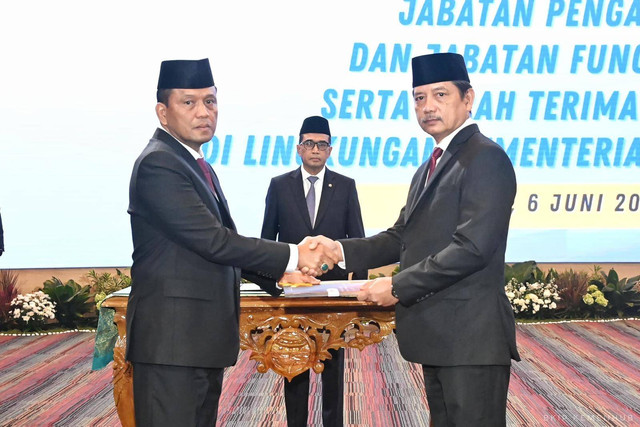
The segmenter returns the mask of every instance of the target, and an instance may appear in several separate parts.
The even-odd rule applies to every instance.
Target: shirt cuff
[[[338,267],[340,267],[342,269],[346,270],[346,261],[342,244],[339,242],[335,242],[339,245],[343,261],[338,262]]]
[[[290,252],[289,260],[286,268],[285,272],[289,273],[293,272],[297,269],[298,261],[298,250],[297,245],[293,244],[289,244]]]

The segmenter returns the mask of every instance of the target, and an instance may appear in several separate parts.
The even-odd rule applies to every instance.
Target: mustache
[[[441,117],[434,115],[429,115],[422,118],[421,121],[424,122],[432,120],[441,120]]]

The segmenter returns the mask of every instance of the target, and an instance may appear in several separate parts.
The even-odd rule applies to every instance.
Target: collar
[[[470,116],[461,126],[456,129],[450,134],[448,135],[439,142],[436,146],[440,148],[444,151],[446,151],[451,142],[456,135],[464,128],[470,125],[475,124],[475,122]]]
[[[194,150],[190,147],[182,142],[174,135],[167,129],[163,126],[162,125],[162,129],[168,134],[172,137],[181,145],[193,156],[196,161],[200,158],[204,158],[204,155],[201,149],[201,148],[197,151]]]
[[[303,166],[300,167],[300,168],[302,176],[303,182],[306,182],[308,177],[312,175],[305,170]],[[320,172],[316,175],[319,179],[319,181],[323,181],[325,174],[326,170],[326,166],[324,166]]]

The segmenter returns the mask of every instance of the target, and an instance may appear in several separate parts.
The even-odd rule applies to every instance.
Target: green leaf
[[[513,277],[520,283],[530,283],[535,281],[536,271],[540,271],[537,266],[536,262],[532,260],[533,261],[528,261],[519,263],[515,263],[512,265],[505,264],[505,286]]]

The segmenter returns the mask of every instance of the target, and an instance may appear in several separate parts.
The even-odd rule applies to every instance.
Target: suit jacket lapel
[[[472,124],[459,131],[459,132],[453,139],[446,150],[442,155],[429,182],[425,186],[426,177],[425,177],[428,161],[423,164],[424,170],[422,175],[424,179],[417,183],[416,194],[419,194],[412,206],[407,218],[410,217],[419,203],[425,196],[429,192],[437,185],[438,178],[466,141],[470,138],[472,134],[479,132],[479,128],[476,124]]]
[[[219,205],[209,187],[203,172],[195,159],[186,149],[175,140],[175,138],[162,129],[158,128],[154,134],[154,138],[166,144],[171,150],[175,152],[177,156],[183,160],[192,171],[201,187],[198,193],[203,197],[203,201],[216,216],[222,221],[222,214]],[[212,178],[217,192],[219,189],[219,181],[216,187],[217,178],[213,173]],[[222,194],[220,189],[220,194]]]
[[[329,170],[325,168],[325,172],[322,189],[318,211],[315,221],[314,229],[320,222],[323,218],[327,211],[331,203],[334,192],[335,187],[334,186],[335,174]]]
[[[207,161],[207,165],[208,165],[212,174],[212,179],[214,187],[220,201],[220,206],[226,210],[227,217],[231,224],[230,224],[232,229],[235,230],[235,225],[230,214],[230,210],[228,205],[227,200],[222,190],[221,185],[217,176],[217,175],[209,163]]]
[[[407,200],[407,210],[405,214],[406,219],[410,215],[418,201],[423,189],[426,178],[426,172],[428,165],[428,161],[422,164],[419,168],[415,175],[417,180],[410,188]]]
[[[300,168],[290,173],[289,180],[289,185],[291,194],[294,202],[300,212],[300,214],[304,219],[304,221],[309,230],[313,230],[311,224],[305,198],[304,189]]]

